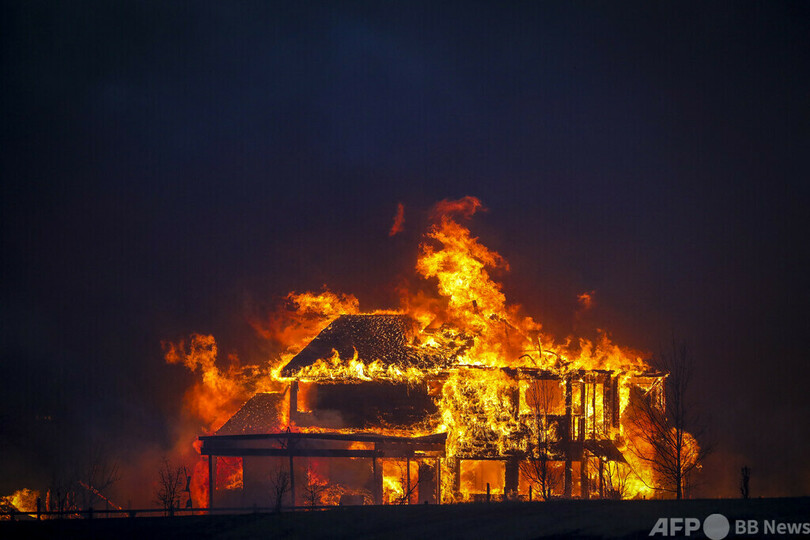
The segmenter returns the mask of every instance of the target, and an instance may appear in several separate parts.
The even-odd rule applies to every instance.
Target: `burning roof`
[[[278,429],[281,424],[279,407],[283,404],[284,393],[263,393],[256,394],[245,403],[216,433],[222,435],[257,434],[268,433]]]
[[[374,314],[363,315],[341,315],[331,323],[281,370],[282,376],[292,376],[304,369],[314,366],[319,362],[346,362],[349,358],[367,365],[377,362],[385,368],[392,366],[404,369],[415,368],[422,370],[438,369],[446,365],[448,359],[441,354],[428,352],[417,347],[411,337],[415,335],[415,321],[406,315]]]

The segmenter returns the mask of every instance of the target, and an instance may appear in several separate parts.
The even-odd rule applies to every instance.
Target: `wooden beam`
[[[376,455],[372,457],[372,471],[373,493],[374,504],[379,505],[383,504],[383,487],[382,464],[378,464],[377,456]]]
[[[453,491],[452,496],[455,497],[460,491],[460,480],[461,458],[455,457],[453,460]]]
[[[584,451],[581,455],[580,464],[580,497],[585,500],[590,499],[590,491],[588,471],[588,459]]]
[[[410,458],[407,458],[406,462],[407,480],[407,488],[406,495],[408,499],[407,500],[407,504],[411,505],[411,492],[410,469]]]
[[[510,496],[517,493],[519,489],[519,460],[514,457],[506,459],[504,469],[504,496]]]
[[[290,453],[289,458],[290,480],[291,503],[291,507],[296,507],[295,486],[294,461],[293,453]]]
[[[209,509],[213,508],[214,500],[214,493],[216,485],[216,456],[210,455],[208,457],[209,485],[209,494],[208,507]]]
[[[201,450],[202,455],[229,456],[284,456],[307,457],[335,457],[368,458],[376,457],[403,458],[439,457],[445,456],[444,448],[419,449],[407,448],[383,448],[376,450],[343,449],[305,448],[260,448],[242,447],[219,444],[204,444]]]
[[[570,499],[572,496],[573,465],[571,447],[573,426],[572,407],[572,382],[569,377],[565,382],[565,400],[566,422],[566,427],[563,431],[564,441],[566,449],[565,456],[564,481],[564,497]]]
[[[596,416],[597,416],[596,397],[597,392],[596,391],[598,382],[594,382],[593,386],[592,397],[591,395],[592,403],[592,431],[591,438],[596,438],[597,433]],[[604,400],[604,390],[602,395]]]
[[[244,448],[222,447],[223,448],[208,449],[206,454],[217,456],[231,456],[235,457],[244,456],[274,456],[285,457],[289,456],[300,457],[337,457],[360,458],[385,457],[395,457],[393,456],[387,456],[382,452],[376,452],[372,450],[325,449],[317,449],[297,448],[293,449],[273,448]]]
[[[224,441],[238,441],[284,439],[340,440],[354,442],[371,442],[412,444],[416,443],[435,444],[444,444],[447,438],[447,432],[415,437],[408,437],[390,436],[366,433],[332,433],[282,432],[280,433],[220,435],[201,436],[197,438],[203,442]]]
[[[297,414],[298,410],[297,403],[298,405],[298,381],[293,381],[290,385],[289,390],[290,394],[289,395],[289,416],[288,420],[290,424],[296,421]]]
[[[441,460],[440,458],[436,458],[435,462],[436,474],[436,503],[441,505],[442,501],[441,494],[442,496],[441,485],[442,481]]]
[[[600,456],[599,459],[599,495],[600,499],[604,499],[605,495],[604,468],[604,461]]]

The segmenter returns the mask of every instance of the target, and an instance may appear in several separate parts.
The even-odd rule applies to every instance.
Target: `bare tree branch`
[[[313,472],[310,467],[307,467],[304,479],[304,500],[307,505],[313,507],[319,505],[321,502],[321,498],[328,488],[328,484],[317,477]]]
[[[665,401],[662,393],[650,390],[646,393],[635,387],[631,393],[628,428],[636,435],[628,439],[628,447],[633,454],[648,465],[655,475],[653,486],[656,490],[674,494],[677,499],[684,498],[692,485],[694,475],[701,467],[711,448],[707,444],[699,445],[696,438],[706,433],[706,425],[691,396],[694,367],[693,357],[685,343],[678,343],[673,338],[671,350],[662,354],[657,366],[667,373]]]
[[[402,495],[396,498],[393,502],[400,505],[404,504],[408,504],[412,497],[417,492],[419,481],[419,470],[417,465],[417,469],[416,478],[412,474],[410,477],[410,486],[409,484],[408,473],[409,475],[408,464],[406,461],[396,463],[400,474],[399,482],[402,487]]]
[[[289,472],[284,467],[279,466],[271,473],[270,480],[270,487],[274,502],[274,507],[276,512],[280,512],[283,505],[285,494],[291,490],[291,485]]]
[[[531,381],[526,391],[526,402],[532,413],[534,440],[530,458],[520,463],[520,470],[532,485],[539,487],[539,496],[544,500],[551,499],[554,491],[558,488],[561,482],[561,473],[558,461],[560,459],[555,450],[555,446],[559,441],[556,425],[552,425],[548,418],[553,411],[555,394],[554,387],[559,382],[552,380]]]
[[[161,505],[167,512],[171,514],[173,510],[180,507],[180,498],[184,490],[186,484],[187,472],[185,467],[181,466],[174,468],[168,459],[164,458],[159,473],[159,478],[156,494],[156,503]]]
[[[82,507],[86,509],[95,506],[103,500],[108,498],[107,490],[119,480],[120,476],[118,463],[111,458],[107,449],[100,443],[93,443],[80,463],[76,474],[79,485],[83,488],[79,491],[81,495]]]

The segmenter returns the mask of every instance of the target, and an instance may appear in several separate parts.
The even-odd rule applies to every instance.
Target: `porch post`
[[[208,459],[209,487],[208,506],[209,510],[213,508],[214,502],[214,493],[216,485],[216,456],[209,454]]]
[[[407,486],[406,490],[407,504],[411,504],[411,490],[410,467],[410,457],[406,457],[406,462]]]

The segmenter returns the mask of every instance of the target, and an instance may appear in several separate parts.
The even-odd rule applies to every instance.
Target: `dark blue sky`
[[[287,291],[329,287],[356,294],[368,309],[393,304],[392,285],[413,266],[426,214],[435,201],[475,194],[490,210],[473,221],[473,231],[511,262],[512,272],[504,277],[508,294],[561,336],[572,330],[576,293],[596,289],[597,307],[588,324],[611,330],[618,342],[654,352],[674,333],[690,342],[699,365],[698,397],[716,426],[719,460],[712,466],[718,492],[736,495],[736,471],[743,462],[753,466],[753,495],[810,493],[808,415],[808,227],[810,128],[810,11],[804,2],[652,3],[564,2],[413,4],[409,2],[299,6],[294,3],[63,3],[4,2],[1,20],[2,64],[0,336],[3,492],[44,471],[36,465],[57,455],[54,437],[76,432],[108,437],[127,450],[168,444],[188,376],[161,359],[160,342],[196,331],[215,333],[223,348],[256,362],[266,353],[244,320],[251,309],[268,309]],[[393,238],[386,236],[398,201],[405,204],[406,232]]]

